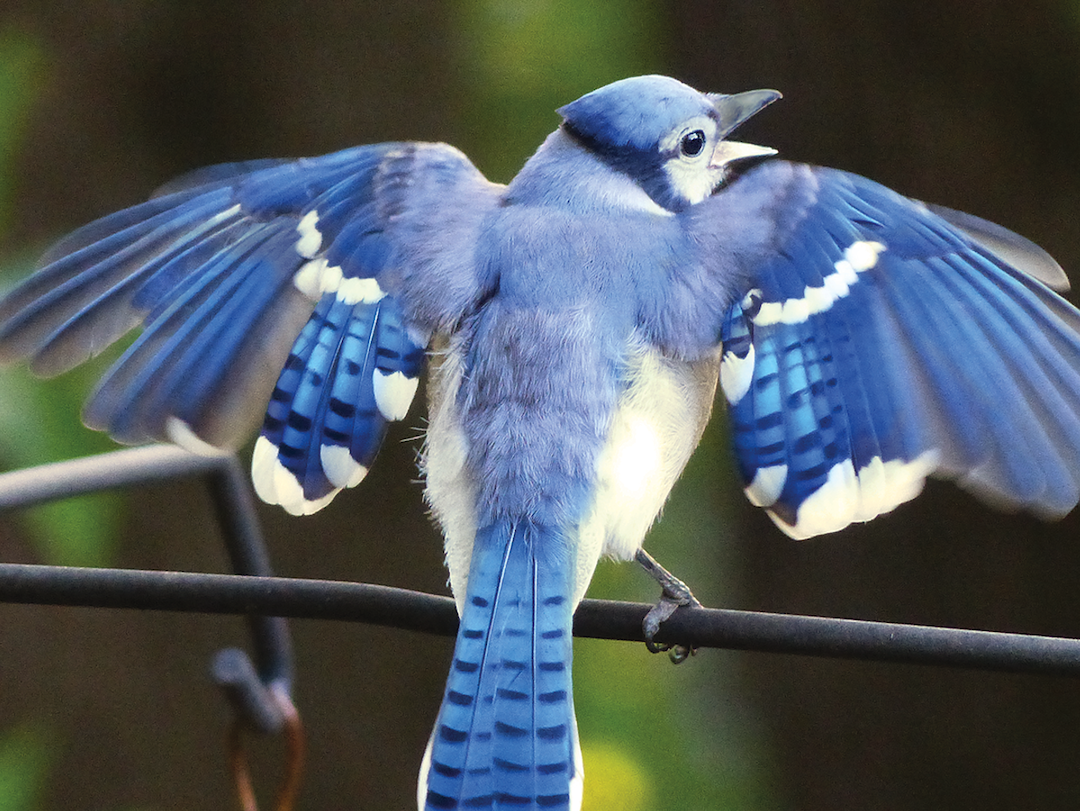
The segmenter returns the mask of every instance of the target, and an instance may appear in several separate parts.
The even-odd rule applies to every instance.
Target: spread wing
[[[798,167],[812,195],[775,214],[783,226],[777,250],[759,264],[723,322],[721,384],[729,406],[737,459],[750,501],[767,509],[781,529],[798,538],[829,532],[888,511],[920,492],[925,476],[936,471],[1004,507],[1024,507],[1051,517],[1066,513],[1080,499],[1080,313],[1038,279],[1064,287],[1064,274],[1048,255],[1023,238],[971,216],[925,206],[860,177],[832,170]],[[755,182],[753,172],[736,182]]]
[[[360,482],[375,457],[389,422],[404,418],[413,397],[431,330],[438,325],[400,294],[400,264],[417,252],[415,228],[397,228],[428,213],[438,223],[440,209],[480,211],[494,190],[460,152],[441,144],[389,143],[350,149],[317,158],[230,164],[201,169],[166,185],[152,200],[88,224],[53,247],[39,270],[0,301],[0,362],[28,358],[34,372],[50,376],[81,363],[141,323],[143,331],[110,369],[84,409],[86,423],[130,444],[167,438],[194,449],[234,445],[243,439],[269,400],[253,460],[253,477],[259,496],[294,513],[314,512],[341,489]],[[427,274],[425,296],[440,298],[438,273]]]

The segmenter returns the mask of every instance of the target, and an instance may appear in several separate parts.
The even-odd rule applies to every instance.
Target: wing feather
[[[453,323],[482,291],[473,289],[471,254],[450,256],[411,223],[442,223],[448,245],[468,245],[485,207],[493,206],[500,187],[489,185],[461,153],[445,145],[390,143],[350,149],[317,158],[249,161],[199,169],[164,185],[150,201],[92,222],[57,243],[44,258],[44,266],[0,300],[0,362],[28,358],[35,373],[56,374],[85,361],[141,323],[143,331],[108,371],[85,407],[85,421],[124,442],[172,439],[197,450],[236,445],[258,419],[254,416],[269,401],[253,463],[253,474],[261,496],[294,512],[312,512],[366,473],[391,422],[406,416],[422,368],[426,343],[436,323]]]
[[[1062,516],[1080,500],[1080,313],[1039,280],[1055,281],[1041,250],[997,225],[912,201],[856,175],[804,166],[800,177],[814,181],[814,197],[789,211],[776,210],[784,238],[748,277],[742,299],[729,308],[721,335],[728,374],[720,376],[731,410],[736,454],[750,500],[767,508],[780,527],[797,538],[832,531],[887,511],[918,493],[926,475],[936,470],[999,505]],[[1023,264],[1034,276],[1010,265],[1006,256],[1028,256]],[[754,182],[754,171],[737,182]]]

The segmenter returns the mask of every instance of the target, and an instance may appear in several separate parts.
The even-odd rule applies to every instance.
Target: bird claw
[[[680,607],[700,607],[701,603],[696,598],[686,584],[666,570],[650,555],[642,549],[636,553],[636,559],[649,575],[662,586],[661,598],[646,615],[643,621],[643,633],[647,649],[652,653],[668,652],[671,662],[677,665],[696,653],[697,647],[655,642],[655,636],[663,623]]]

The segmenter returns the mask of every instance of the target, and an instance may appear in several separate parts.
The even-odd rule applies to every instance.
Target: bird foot
[[[659,643],[655,641],[655,636],[663,622],[670,618],[679,607],[700,607],[701,603],[695,597],[687,585],[669,572],[641,548],[636,554],[635,558],[642,567],[662,588],[662,594],[660,600],[647,614],[643,621],[643,632],[647,649],[652,653],[667,652],[672,662],[677,665],[696,653],[697,648],[678,644]]]

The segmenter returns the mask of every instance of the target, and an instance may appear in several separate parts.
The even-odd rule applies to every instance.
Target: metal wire
[[[0,564],[0,601],[10,602],[214,613],[263,613],[283,617],[361,622],[440,635],[455,635],[458,618],[451,598],[377,585],[320,580],[110,569],[75,569],[47,566]],[[889,662],[941,665],[995,671],[1080,676],[1080,641],[1075,639],[832,618],[719,609],[680,609],[661,628],[658,640],[697,646]],[[576,636],[642,642],[641,624],[649,604],[584,599],[575,616],[574,632]]]
[[[442,635],[456,634],[457,615],[451,598],[377,585],[274,577],[0,564],[0,602],[236,614],[355,621]],[[899,663],[925,664],[1005,672],[1080,676],[1080,640],[1066,638],[719,609],[679,609],[662,627],[657,640],[685,645]],[[238,483],[236,462],[230,457],[206,459],[172,448],[154,446],[0,475],[0,509],[8,509],[112,487],[126,486],[187,475],[219,476],[227,487],[246,491],[246,482]],[[575,636],[643,642],[641,623],[651,605],[585,599],[575,615]],[[250,526],[234,514],[226,515],[226,537],[250,532]],[[254,560],[251,569],[261,571],[262,563]]]

